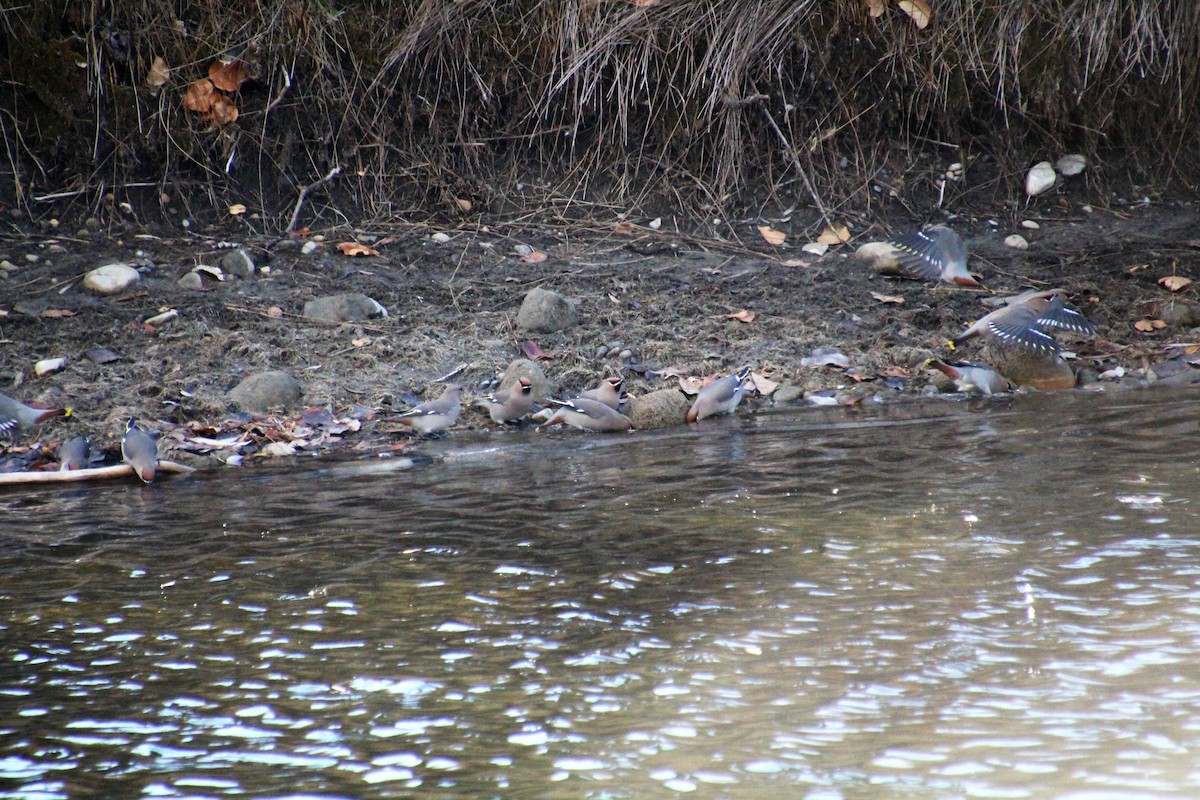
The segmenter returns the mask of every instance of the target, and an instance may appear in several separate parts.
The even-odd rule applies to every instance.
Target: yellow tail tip
[[[64,410],[63,416],[68,418],[73,416],[75,412],[73,408],[69,407],[65,407]]]
[[[952,340],[947,340],[947,344],[948,346],[951,350],[955,350],[956,348],[955,342]]]

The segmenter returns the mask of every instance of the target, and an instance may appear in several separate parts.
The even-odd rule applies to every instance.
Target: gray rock
[[[220,266],[226,273],[242,278],[249,278],[255,274],[256,266],[254,259],[242,248],[238,248],[229,252],[221,259]]]
[[[363,294],[347,293],[316,298],[306,303],[303,312],[304,317],[335,322],[359,322],[387,316],[387,311],[378,302]]]
[[[226,394],[227,400],[240,410],[258,413],[263,413],[274,408],[287,409],[294,408],[300,401],[302,394],[301,384],[287,372],[275,370],[256,373],[245,378]]]
[[[112,263],[97,268],[87,273],[83,279],[83,287],[89,291],[97,294],[108,295],[119,293],[139,280],[140,276],[136,269],[127,264],[119,263]]]
[[[777,404],[786,404],[800,402],[803,398],[804,392],[802,388],[793,384],[786,384],[779,387],[772,395],[773,401]]]
[[[517,316],[517,326],[532,332],[554,332],[578,325],[578,314],[574,306],[561,294],[535,287],[525,297]]]
[[[181,288],[198,291],[204,289],[203,280],[198,272],[194,271],[189,271],[179,278],[177,283]]]
[[[1071,366],[1060,357],[1014,348],[992,347],[992,356],[987,359],[1013,386],[1034,388],[1044,391],[1055,391],[1075,388],[1077,381],[1076,376]]]
[[[1156,315],[1172,328],[1187,328],[1195,326],[1200,320],[1198,316],[1196,307],[1173,298],[1163,302]]]

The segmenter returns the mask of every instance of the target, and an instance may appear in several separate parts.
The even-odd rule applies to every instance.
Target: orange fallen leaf
[[[455,202],[462,212],[467,212],[471,211],[473,205],[471,201],[467,199],[455,198]]]
[[[237,58],[229,60],[218,60],[209,65],[209,78],[215,87],[227,92],[236,92],[248,77],[248,71],[246,63]]]
[[[200,79],[190,84],[183,101],[185,109],[202,114],[206,114],[211,110],[214,100],[214,87],[211,81],[207,79]]]
[[[380,254],[374,249],[356,242],[344,242],[338,244],[337,248],[345,255],[353,257],[373,256],[377,256]]]
[[[625,222],[619,222],[614,227],[614,232],[620,234],[629,234],[633,232],[633,227],[631,223]]]
[[[153,89],[161,88],[169,79],[171,71],[170,68],[162,57],[155,57],[148,71],[144,83],[149,87]]]
[[[782,245],[786,240],[787,234],[774,229],[769,226],[764,225],[756,227],[764,240],[769,244],[776,246]]]
[[[214,95],[210,113],[213,121],[216,125],[221,126],[232,124],[238,117],[239,113],[236,106],[232,100],[223,95]]]
[[[885,12],[885,8],[883,0],[865,0],[865,4],[869,17],[876,18],[880,16]]]
[[[1169,275],[1158,279],[1158,283],[1172,292],[1178,292],[1192,283],[1192,279],[1179,275]]]
[[[1160,319],[1144,319],[1134,322],[1133,327],[1140,332],[1152,332],[1156,330],[1160,330],[1166,328],[1166,323]]]
[[[548,257],[546,253],[535,250],[522,256],[521,255],[520,260],[525,263],[540,263],[546,261]]]
[[[725,315],[725,319],[733,319],[743,323],[752,323],[756,316],[754,312],[753,312],[744,309],[737,312]]]
[[[46,309],[41,312],[41,316],[45,318],[62,318],[75,316],[78,312],[68,309]]]
[[[897,4],[900,9],[910,17],[918,29],[924,29],[929,23],[932,16],[932,8],[926,0],[900,0]]]
[[[847,242],[851,238],[848,226],[839,224],[834,226],[826,227],[816,241],[821,244],[835,245]]]
[[[888,295],[872,292],[872,297],[879,302],[883,303],[902,304],[906,301],[903,297]]]

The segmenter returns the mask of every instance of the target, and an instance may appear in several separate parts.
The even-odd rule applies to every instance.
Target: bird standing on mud
[[[498,424],[517,421],[529,414],[532,409],[533,403],[532,391],[533,385],[529,379],[522,377],[515,384],[504,390],[498,392],[479,404],[487,410],[492,421]]]
[[[616,432],[627,431],[632,428],[632,420],[615,409],[601,401],[580,397],[572,400],[563,401],[555,400],[550,401],[560,406],[548,420],[540,425],[539,429],[564,423],[573,427],[594,432]]]
[[[454,425],[461,412],[461,387],[452,384],[447,386],[438,398],[421,404],[402,413],[397,421],[410,427],[418,433],[427,435],[443,431]]]
[[[919,277],[929,280],[946,282],[962,286],[977,287],[982,286],[967,270],[967,253],[965,245],[959,234],[947,226],[938,224],[919,231],[899,235],[887,241],[897,249],[897,260]]]
[[[36,408],[24,404],[4,394],[0,394],[0,433],[10,433],[16,429],[30,430],[55,417],[71,417],[74,412],[70,407],[55,409]]]
[[[1004,345],[1013,345],[1033,351],[1056,355],[1060,352],[1060,346],[1043,328],[1054,327],[1085,335],[1096,335],[1096,328],[1081,314],[1065,305],[1065,290],[1057,288],[1043,291],[1030,291],[1004,300],[1006,305],[982,317],[948,343],[952,350],[966,340],[977,337],[990,337]]]
[[[147,432],[137,426],[135,418],[130,418],[127,423],[125,432],[121,442],[121,451],[123,461],[133,467],[135,474],[144,482],[148,484],[155,479],[158,462],[158,454],[157,441]]]
[[[746,383],[750,373],[750,367],[744,367],[738,373],[721,378],[701,388],[687,415],[687,422],[691,423],[713,416],[728,414],[735,410],[744,395],[748,390]]]

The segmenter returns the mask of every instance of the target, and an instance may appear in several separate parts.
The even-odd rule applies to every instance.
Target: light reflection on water
[[[0,797],[625,797],[902,797],[1189,797],[1200,769],[1200,681],[1194,666],[1200,635],[1200,529],[1196,517],[1195,394],[1137,394],[1013,399],[975,409],[941,402],[870,410],[810,409],[716,421],[687,430],[598,438],[569,435],[456,436],[439,443],[444,459],[406,471],[378,463],[300,462],[287,472],[234,471],[156,486],[0,495],[5,528],[0,553],[0,779]]]

